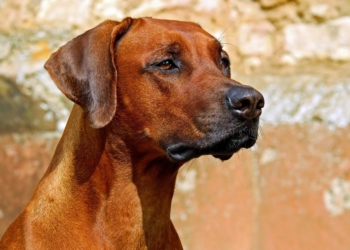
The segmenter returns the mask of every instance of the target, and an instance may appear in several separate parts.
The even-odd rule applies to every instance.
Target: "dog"
[[[259,119],[264,105],[264,97],[256,90],[230,79],[230,61],[220,42],[195,23],[147,18],[134,19],[129,17],[119,22],[108,20],[72,40],[52,54],[46,63],[45,68],[57,86],[74,104],[64,132],[59,142],[49,167],[38,185],[32,198],[24,210],[6,231],[0,243],[0,249],[172,249],[182,249],[181,242],[170,218],[171,202],[178,170],[185,162],[202,155],[211,155],[225,161],[242,148],[251,148],[258,138]]]

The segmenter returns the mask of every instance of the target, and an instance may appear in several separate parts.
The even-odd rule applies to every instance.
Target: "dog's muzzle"
[[[259,116],[261,115],[264,104],[264,99],[261,93],[251,87],[243,85],[239,85],[230,88],[224,96],[226,105],[225,118],[222,122],[220,120],[212,121],[213,126],[217,126],[216,133],[216,135],[208,133],[207,137],[202,140],[197,141],[173,143],[166,148],[166,152],[171,160],[183,162],[202,155],[212,155],[223,160],[227,160],[236,152],[243,148],[249,148],[254,145],[258,137]],[[222,130],[218,133],[217,131]]]

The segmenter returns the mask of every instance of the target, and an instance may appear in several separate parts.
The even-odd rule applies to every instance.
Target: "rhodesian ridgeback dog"
[[[107,21],[77,37],[52,54],[45,67],[60,90],[75,103],[63,134],[47,171],[38,186],[30,202],[4,235],[0,244],[0,249],[168,249],[182,249],[181,243],[170,218],[171,202],[179,167],[191,159],[204,155],[210,155],[227,161],[238,149],[251,147],[257,140],[259,119],[264,103],[263,96],[256,90],[230,79],[230,61],[219,41],[194,23],[146,18],[135,19],[127,18],[120,22]]]

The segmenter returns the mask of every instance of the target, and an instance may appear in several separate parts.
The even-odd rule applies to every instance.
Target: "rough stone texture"
[[[324,193],[324,202],[326,206],[326,208],[331,214],[335,216],[343,214],[346,210],[350,210],[350,181],[349,174],[347,174],[347,175],[341,178],[337,177],[333,179],[329,188]]]
[[[298,60],[303,59],[327,60],[340,61],[348,61],[350,58],[350,36],[346,35],[350,33],[350,17],[345,17],[327,22],[322,25],[309,25],[301,24],[289,25],[284,29],[285,43],[285,52],[289,54]]]
[[[260,2],[262,7],[266,8],[277,7],[275,6],[280,5],[285,3],[289,1],[290,0],[262,0],[258,1]]]
[[[300,17],[305,21],[311,23],[318,23],[323,22],[327,20],[334,19],[345,15],[349,15],[349,11],[350,7],[347,0],[327,1],[319,0],[305,0],[299,1],[298,12]]]
[[[56,129],[57,118],[55,113],[50,110],[49,106],[42,100],[31,97],[21,91],[20,86],[16,82],[10,79],[0,76],[0,134],[12,132],[44,131],[55,131]]]
[[[231,57],[233,78],[245,84],[253,85],[265,95],[266,103],[262,118],[260,143],[253,149],[239,153],[229,161],[222,163],[211,157],[205,157],[192,161],[181,169],[174,199],[172,215],[186,249],[252,249],[256,250],[293,249],[303,250],[316,249],[350,249],[350,243],[348,235],[350,222],[350,148],[349,144],[350,112],[350,7],[349,0],[305,0],[301,1],[273,0],[248,1],[244,0],[119,0],[1,0],[0,5],[0,211],[0,236],[30,198],[37,182],[45,171],[72,105],[59,91],[43,68],[44,63],[57,48],[79,34],[108,18],[119,20],[127,16],[151,16],[161,18],[196,21],[220,40]]]
[[[331,129],[338,127],[350,127],[350,94],[350,75],[341,77],[340,78],[333,74],[329,75],[323,72],[317,75],[306,71],[295,74],[283,75],[285,74],[257,74],[247,77],[237,76],[238,79],[245,84],[254,86],[262,92],[266,100],[266,104],[264,108],[262,119],[262,124],[284,124],[317,123],[323,123]]]
[[[239,37],[238,44],[238,48],[241,55],[249,57],[249,56],[264,57],[268,57],[272,55],[274,51],[273,36],[274,31],[275,33],[275,28],[271,23],[267,22],[258,22],[254,23],[244,24],[238,27],[238,33]]]

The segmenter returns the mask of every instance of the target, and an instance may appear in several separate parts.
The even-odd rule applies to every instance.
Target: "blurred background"
[[[254,148],[241,151],[228,161],[222,163],[212,157],[200,157],[181,168],[174,197],[172,216],[185,248],[189,250],[217,249],[264,250],[296,249],[301,250],[350,250],[350,14],[350,0],[177,0],[0,0],[0,236],[29,200],[37,183],[46,169],[63,130],[72,105],[58,90],[43,67],[50,54],[71,39],[106,19],[120,20],[127,16],[138,17],[143,16],[194,21],[198,23],[221,41],[231,57],[233,78],[245,84],[252,85],[264,94],[266,102],[262,117],[259,141]]]

